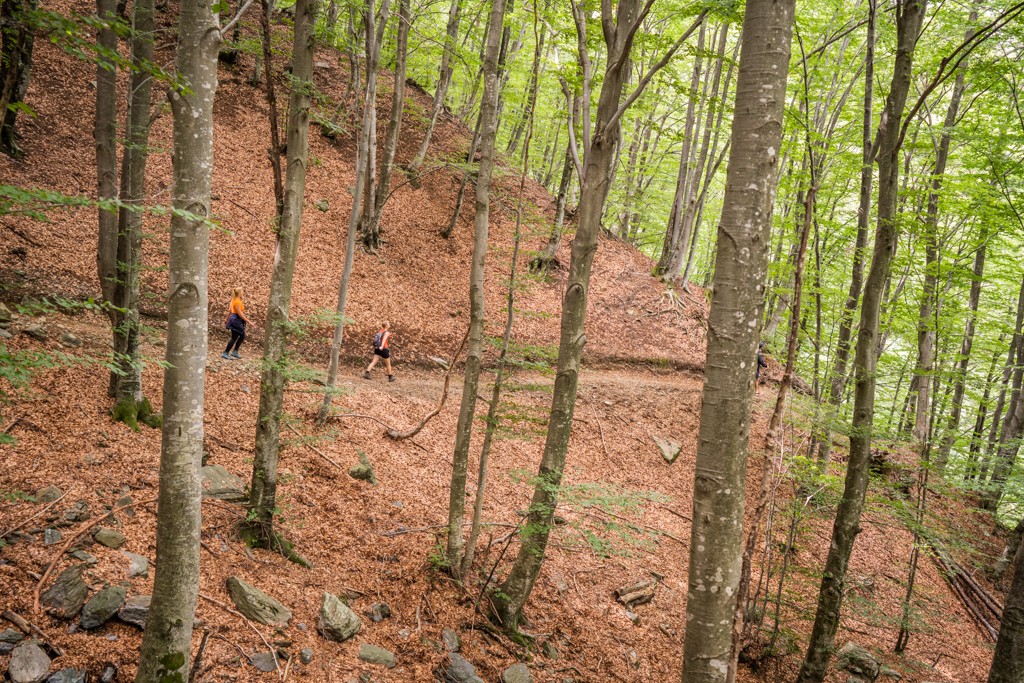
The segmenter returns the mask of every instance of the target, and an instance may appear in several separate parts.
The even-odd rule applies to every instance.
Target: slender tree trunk
[[[873,127],[873,100],[876,0],[868,0],[868,13],[864,75],[865,80],[862,127],[862,159],[856,240],[854,248],[851,281],[840,317],[836,348],[826,409],[826,420],[818,452],[818,460],[826,464],[830,459],[832,440],[832,422],[835,418],[847,384],[847,366],[850,354],[854,314],[861,294],[864,262],[866,254],[872,195],[874,152],[872,137]]]
[[[98,198],[101,202],[105,200],[114,200],[118,197],[116,134],[116,63],[102,58],[97,59],[95,128]],[[103,302],[113,303],[116,291],[118,214],[116,210],[110,210],[100,207],[98,211],[98,229],[97,268]],[[102,23],[97,32],[97,43],[100,48],[111,53],[118,51],[118,38],[113,26],[116,21],[116,0],[97,0],[97,17]],[[116,317],[110,311],[112,324],[116,324]]]
[[[1009,382],[1015,377],[1016,368],[1023,365],[1021,355],[1021,343],[1024,338],[1024,279],[1022,284],[1017,303],[1017,315],[1013,334],[1007,353],[1007,361],[1004,367],[1000,392],[995,409],[992,415],[992,423],[989,431],[985,455],[983,459],[979,476],[979,483],[984,485],[996,461],[996,452],[1001,440],[1001,427],[1005,426],[1004,410],[1008,391],[1011,397],[1010,407],[1006,409],[1007,414],[1012,413],[1015,393]]]
[[[462,525],[464,520],[468,458],[475,412],[484,342],[485,302],[484,284],[488,234],[491,180],[494,166],[496,131],[497,127],[498,71],[501,29],[504,20],[506,8],[505,0],[492,0],[483,68],[484,92],[479,119],[481,152],[477,175],[474,244],[469,287],[470,321],[469,337],[462,396],[456,432],[449,496],[448,533],[446,555],[450,572],[461,577],[464,555]]]
[[[192,630],[199,587],[201,508],[200,470],[204,438],[204,388],[208,331],[208,256],[213,157],[213,103],[217,85],[217,55],[221,38],[210,0],[180,0],[176,75],[189,86],[187,90],[172,89],[169,97],[173,114],[172,198],[174,207],[198,217],[195,221],[176,214],[171,217],[170,234],[168,322],[163,389],[163,419],[156,538],[156,567],[152,598],[141,647],[135,683],[159,683],[188,680]]]
[[[4,0],[0,5],[0,24],[4,27],[0,35],[0,152],[19,159],[23,154],[17,144],[16,121],[19,108],[12,106],[22,103],[27,92],[31,71],[31,62],[36,31],[36,27],[31,15],[38,7],[38,0]]]
[[[1013,563],[1015,569],[1011,587],[1006,596],[999,634],[987,683],[1020,683],[1024,678],[1024,543],[1016,551]]]
[[[272,45],[272,35],[270,21],[272,10],[272,0],[262,0],[261,27],[261,39],[264,75],[266,83],[265,91],[269,112],[270,140],[271,144],[267,151],[272,170],[274,186],[275,206],[275,217],[280,221],[284,208],[284,189],[281,164],[281,148],[278,119],[277,102],[273,76]]]
[[[439,68],[439,76],[433,100],[430,119],[418,152],[410,164],[409,171],[414,176],[418,173],[426,157],[435,127],[440,116],[445,107],[445,101],[453,70],[451,61],[455,51],[459,25],[461,16],[460,9],[460,0],[452,0],[450,8],[446,30],[446,38]]]
[[[284,206],[276,239],[275,256],[266,315],[260,393],[250,498],[250,528],[256,540],[271,548],[279,541],[273,529],[273,520],[276,504],[277,469],[280,444],[280,430],[286,381],[287,349],[291,293],[303,213],[308,151],[308,122],[314,46],[314,25],[316,14],[316,0],[296,0],[295,12],[292,65],[292,86],[289,98]]]
[[[117,250],[118,273],[115,300],[120,310],[115,330],[118,365],[115,395],[117,403],[114,416],[134,426],[142,399],[139,304],[141,291],[142,245],[142,212],[145,190],[145,174],[148,155],[152,78],[148,70],[153,61],[155,24],[152,0],[139,0],[133,3],[131,57],[133,66],[128,107],[126,142],[123,152],[121,198],[126,207],[119,211]]]
[[[716,259],[695,476],[682,675],[682,683],[721,683],[734,678],[733,636],[742,566],[746,467],[751,409],[755,388],[750,363],[755,359],[764,305],[764,287],[783,124],[783,115],[795,6],[794,0],[748,0],[745,11],[730,155]]]
[[[561,243],[562,238],[568,193],[574,173],[573,160],[571,149],[567,147],[565,155],[561,177],[556,198],[556,210],[555,217],[547,243],[541,253],[531,259],[530,268],[532,272],[546,273],[551,266],[557,262],[556,255]]]
[[[874,409],[880,304],[896,247],[896,213],[901,129],[912,73],[913,56],[925,12],[926,0],[910,0],[903,5],[897,20],[897,49],[892,80],[878,134],[879,198],[874,253],[865,286],[854,362],[855,384],[855,401],[849,460],[843,497],[838,507],[821,586],[815,620],[806,656],[796,683],[822,683],[827,672],[839,619],[849,559],[859,530],[868,481]]]
[[[364,137],[367,144],[362,160],[366,167],[362,202],[362,215],[359,221],[359,230],[364,248],[371,253],[376,253],[382,244],[379,221],[374,221],[377,180],[376,166],[377,116],[376,106],[378,73],[384,33],[390,10],[390,0],[383,0],[378,18],[375,25],[372,2],[367,4],[364,14],[364,21],[366,36],[366,54],[365,58],[367,74],[366,103],[363,114],[363,130],[369,133]]]

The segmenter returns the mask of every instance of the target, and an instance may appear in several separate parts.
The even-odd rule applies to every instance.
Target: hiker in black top
[[[375,366],[379,359],[383,359],[389,383],[394,382],[395,378],[391,367],[391,363],[390,359],[391,355],[389,346],[390,342],[391,334],[389,330],[390,323],[386,321],[381,323],[381,330],[373,337],[373,358],[364,373],[363,378],[368,380],[371,379],[371,371]]]
[[[764,342],[760,342],[758,346],[755,376],[755,383],[760,383],[760,373],[762,368],[767,368],[768,365],[764,358],[765,344]]]

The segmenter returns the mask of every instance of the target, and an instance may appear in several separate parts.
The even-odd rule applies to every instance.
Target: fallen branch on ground
[[[292,432],[303,439],[302,444],[308,448],[332,465],[340,470],[344,471],[343,467],[334,461],[321,451],[305,441],[302,434],[291,425],[286,423],[286,427]]]
[[[412,437],[419,433],[431,419],[440,413],[446,403],[450,379],[452,371],[458,358],[466,344],[469,334],[468,328],[465,334],[450,361],[445,374],[441,397],[436,407],[425,416],[421,420],[418,425],[408,431],[400,432],[394,429],[387,430],[387,436],[394,440],[400,440]]]

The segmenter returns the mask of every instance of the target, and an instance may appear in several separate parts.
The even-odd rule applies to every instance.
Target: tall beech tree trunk
[[[984,430],[991,401],[990,397],[995,377],[1000,352],[998,348],[993,354],[990,366],[986,378],[982,395],[978,403],[975,420],[968,449],[967,460],[968,464],[964,475],[965,481],[973,481],[979,478],[980,462]],[[1003,335],[1000,335],[1000,346],[1003,340]]]
[[[556,253],[561,245],[568,193],[574,173],[573,157],[571,148],[567,146],[561,177],[556,198],[556,210],[555,217],[547,243],[541,253],[531,259],[530,268],[532,272],[547,272],[553,264],[557,263]]]
[[[130,81],[125,144],[123,152],[121,178],[121,200],[127,206],[120,209],[118,220],[116,302],[120,310],[114,330],[118,369],[115,385],[115,418],[134,426],[139,415],[142,394],[139,309],[141,290],[143,204],[145,193],[145,175],[148,156],[152,78],[149,70],[153,61],[155,24],[153,0],[138,0],[133,3],[131,57],[133,69]]]
[[[604,199],[620,133],[619,121],[658,70],[664,66],[679,47],[702,23],[706,12],[702,12],[659,61],[641,78],[632,93],[623,100],[623,91],[630,69],[630,54],[641,5],[640,0],[620,0],[614,10],[610,3],[603,4],[601,11],[602,34],[607,50],[596,115],[591,123],[590,111],[591,81],[589,76],[583,79],[582,109],[583,149],[580,155],[572,135],[573,157],[581,183],[578,222],[563,299],[556,376],[545,444],[531,505],[523,528],[520,549],[508,576],[492,596],[493,615],[508,629],[516,629],[543,562],[563,472],[577,393],[581,355],[586,341],[585,322],[590,275],[600,233]],[[573,10],[577,33],[579,58],[585,74],[592,74],[583,10],[574,5]]]
[[[449,570],[458,577],[468,566],[463,565],[464,546],[462,528],[465,512],[466,486],[468,458],[474,420],[484,342],[485,302],[484,285],[489,219],[491,181],[494,163],[497,122],[498,77],[500,42],[506,7],[505,0],[492,0],[483,67],[484,92],[479,118],[480,140],[480,160],[477,173],[474,244],[469,286],[470,326],[462,396],[456,430],[452,472],[449,491],[448,534],[446,552]]]
[[[118,199],[118,182],[116,132],[116,64],[100,56],[97,60],[96,91],[96,109],[94,135],[96,150],[98,197],[100,201]],[[113,303],[116,291],[118,214],[116,210],[105,209],[101,206],[98,211],[97,271],[101,289],[101,295],[104,302]],[[118,51],[118,38],[113,26],[117,19],[116,10],[117,0],[97,0],[97,17],[102,23],[97,32],[97,45],[110,54]],[[109,310],[112,325],[116,323],[116,316]]]
[[[376,23],[372,3],[368,3],[364,11],[364,20],[366,44],[365,60],[367,73],[366,106],[363,113],[363,131],[370,127],[366,137],[367,147],[362,154],[361,159],[365,166],[365,176],[361,204],[362,214],[359,220],[359,231],[364,248],[371,253],[376,253],[382,244],[379,223],[374,221],[377,174],[376,167],[377,117],[376,106],[378,73],[384,33],[390,9],[390,0],[383,0]]]
[[[287,547],[274,545],[280,542],[272,527],[276,503],[276,493],[281,421],[285,388],[291,293],[302,220],[308,155],[308,123],[314,47],[314,26],[316,15],[316,0],[297,0],[295,7],[292,66],[286,138],[286,176],[284,186],[284,206],[276,238],[275,255],[266,314],[261,379],[251,486],[249,528],[255,540],[267,547],[287,551]]]
[[[31,15],[38,7],[38,0],[1,0],[0,5],[0,25],[4,26],[0,34],[0,152],[16,158],[23,154],[17,144],[16,123],[19,108],[12,106],[22,103],[27,93],[31,70],[31,63],[36,30],[35,22]]]
[[[355,166],[356,176],[345,246],[345,258],[339,286],[336,313],[337,318],[333,336],[325,390],[317,418],[317,425],[323,425],[329,414],[331,403],[335,393],[340,362],[340,351],[343,344],[348,292],[354,263],[355,244],[362,214],[362,204],[366,194],[365,187],[370,180],[368,176],[370,165],[366,163],[375,129],[376,89],[376,74],[371,77],[369,60],[367,60],[367,86],[364,92],[360,132],[360,136],[357,142]],[[370,23],[367,33],[382,36],[391,0],[384,0],[377,30],[374,29],[372,3],[367,9],[366,16]]]
[[[865,63],[864,70],[864,91],[862,129],[862,160],[857,218],[857,234],[854,248],[851,281],[840,317],[836,343],[836,349],[825,413],[825,422],[818,451],[818,460],[824,463],[829,462],[832,443],[832,423],[835,419],[847,384],[847,367],[851,348],[853,321],[863,286],[863,269],[868,241],[874,169],[873,115],[874,63],[875,40],[876,0],[868,0],[868,8]]]
[[[452,0],[450,8],[446,30],[446,37],[439,68],[439,76],[432,104],[430,120],[422,142],[416,155],[410,164],[409,169],[413,177],[418,173],[427,155],[435,127],[439,118],[445,107],[445,101],[453,70],[451,62],[455,52],[461,15],[460,10],[460,0]]]
[[[733,631],[742,566],[745,482],[751,406],[755,389],[751,364],[756,355],[764,304],[764,290],[780,149],[795,6],[794,0],[748,0],[745,11],[728,169],[716,258],[696,463],[682,675],[682,683],[723,683],[734,678]]]
[[[273,9],[271,0],[262,0],[261,27],[261,40],[264,74],[266,82],[265,93],[268,104],[270,133],[271,144],[267,151],[273,175],[276,216],[280,221],[284,208],[284,190],[281,163],[281,146],[278,120],[277,101],[273,76],[272,45],[272,35],[270,21]]]
[[[1020,544],[1015,554],[1013,565],[1015,569],[1012,584],[1005,601],[999,634],[987,683],[1020,683],[1024,678],[1024,544]]]
[[[897,198],[901,129],[912,73],[913,56],[925,14],[926,0],[906,0],[897,16],[897,47],[892,80],[878,132],[878,160],[879,172],[878,211],[874,252],[864,291],[854,363],[855,399],[849,458],[843,497],[839,503],[821,585],[815,619],[806,656],[796,683],[822,683],[827,672],[839,619],[849,558],[858,532],[867,489],[874,410],[880,305],[896,247]]]
[[[197,221],[173,214],[170,224],[168,319],[163,390],[163,419],[156,535],[156,566],[152,598],[141,647],[135,683],[159,683],[188,680],[193,624],[199,587],[201,511],[201,488],[200,471],[204,438],[204,390],[208,332],[208,248],[213,159],[213,105],[217,84],[217,57],[221,38],[210,0],[181,0],[175,67],[178,78],[188,85],[188,89],[172,89],[169,95],[173,117],[172,195],[174,207],[198,217]]]

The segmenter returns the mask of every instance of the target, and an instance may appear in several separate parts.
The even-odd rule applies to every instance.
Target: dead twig
[[[0,533],[0,538],[4,538],[16,531],[24,527],[42,515],[74,491],[76,487],[72,487],[67,493],[65,493],[22,522],[2,533]]]
[[[208,601],[243,620],[257,635],[268,649],[272,655],[275,663],[275,668],[281,676],[281,669],[275,650],[263,635],[248,618],[224,603],[200,592],[199,597]]]
[[[58,656],[64,656],[64,650],[51,642],[47,636],[34,624],[26,620],[16,613],[10,610],[0,613],[0,618],[4,619],[16,626],[28,635],[36,635]]]
[[[305,441],[303,435],[299,432],[290,424],[286,423],[286,427],[292,432],[298,436],[302,442],[302,444],[311,450],[336,468],[343,471],[345,469],[321,451]]]
[[[210,632],[207,628],[204,632],[192,666],[190,670],[189,683],[195,681],[201,668],[203,656],[210,636]]]
[[[453,369],[458,358],[466,344],[469,334],[468,328],[460,343],[450,360],[444,378],[443,387],[439,401],[435,408],[422,418],[420,422],[414,427],[408,431],[400,432],[394,429],[387,430],[387,436],[394,440],[401,440],[412,437],[419,433],[431,419],[440,413],[446,403],[451,375]]]

